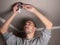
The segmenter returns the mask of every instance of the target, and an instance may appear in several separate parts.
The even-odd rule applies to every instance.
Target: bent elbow
[[[50,23],[46,26],[46,29],[52,29],[53,25],[54,24]]]

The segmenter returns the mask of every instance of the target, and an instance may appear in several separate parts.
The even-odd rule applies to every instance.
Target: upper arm
[[[42,34],[40,38],[41,44],[44,45],[48,44],[49,41],[51,37],[51,30],[44,30],[40,33]]]
[[[0,28],[0,31],[2,34],[5,34],[8,31],[8,28],[6,28],[6,26],[3,25],[2,27]],[[8,27],[8,26],[7,27]]]
[[[8,32],[7,30],[7,32],[3,34],[4,37],[7,41],[10,37],[11,39],[15,37],[13,33],[12,32]]]
[[[48,30],[52,29],[53,25],[52,23],[47,24],[49,25],[45,25],[46,29],[48,29]]]
[[[7,45],[14,45],[21,42],[21,38],[15,36],[15,34],[14,36],[12,32],[8,33],[10,32],[7,32],[4,34],[3,35],[6,41]]]

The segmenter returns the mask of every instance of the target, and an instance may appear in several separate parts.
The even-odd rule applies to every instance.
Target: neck
[[[34,37],[34,33],[30,33],[29,35],[28,33],[26,38],[28,39],[32,39]]]

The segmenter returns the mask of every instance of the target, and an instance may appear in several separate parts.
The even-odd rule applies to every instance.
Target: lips
[[[29,30],[29,28],[27,27],[25,27],[25,30]]]

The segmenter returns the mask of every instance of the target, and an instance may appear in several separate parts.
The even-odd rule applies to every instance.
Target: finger
[[[23,9],[27,10],[26,6],[25,8],[24,6]]]
[[[33,8],[32,7],[28,5],[24,5],[23,8],[29,9]]]

